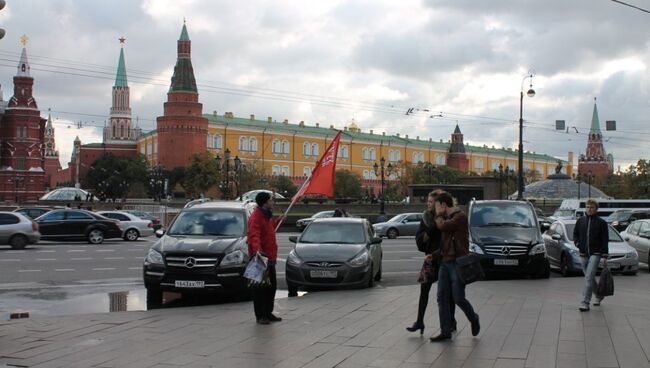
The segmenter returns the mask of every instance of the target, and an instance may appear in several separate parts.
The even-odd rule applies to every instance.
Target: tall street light
[[[535,96],[535,92],[532,87],[532,79],[534,75],[532,72],[531,74],[527,75],[522,79],[520,97],[520,107],[519,130],[518,174],[518,191],[517,200],[522,200],[523,198],[524,187],[523,166],[523,103],[524,91],[523,91],[525,79],[530,79],[530,87],[527,92],[527,96],[531,98]]]
[[[388,166],[385,166],[385,158],[382,156],[380,160],[380,166],[375,162],[373,166],[373,169],[376,176],[381,176],[381,188],[380,211],[380,215],[385,218],[385,200],[384,196],[385,176],[385,168],[389,175],[393,168],[391,163],[388,164]]]
[[[588,176],[588,197],[590,200],[591,196],[591,188],[592,172],[590,169],[587,174]]]

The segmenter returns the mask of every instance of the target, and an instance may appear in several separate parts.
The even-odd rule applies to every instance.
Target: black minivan
[[[550,274],[550,266],[547,258],[545,246],[541,233],[534,207],[531,203],[524,201],[498,200],[483,200],[470,202],[468,213],[470,234],[470,251],[480,256],[482,268],[488,273],[524,274],[537,278],[548,278]]]

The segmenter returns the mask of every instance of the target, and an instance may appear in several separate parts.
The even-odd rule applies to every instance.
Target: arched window
[[[213,136],[209,134],[207,136],[207,148],[214,148],[213,143]]]
[[[311,152],[312,156],[318,156],[319,154],[319,145],[315,143],[313,143],[311,147]]]
[[[303,170],[303,176],[308,177],[310,177],[312,172],[312,169],[309,167],[304,167]]]
[[[339,147],[339,157],[344,158],[348,158],[349,156],[349,151],[348,146],[344,146],[346,145]]]
[[[276,140],[273,140],[272,143],[272,153],[281,153],[280,146],[280,141]]]
[[[475,162],[474,168],[480,171],[482,171],[484,168],[484,164],[483,159],[476,159]]]
[[[370,148],[369,151],[369,159],[372,160],[376,160],[376,153],[374,148]]]
[[[414,152],[412,156],[412,162],[415,163],[419,163],[424,162],[424,154],[420,152]]]
[[[242,151],[248,151],[249,149],[249,142],[247,138],[248,137],[240,137],[239,142],[239,150]]]
[[[253,152],[256,152],[257,150],[257,141],[255,137],[251,137],[249,140],[249,150]]]
[[[282,166],[281,175],[285,176],[289,176],[290,172],[289,171],[289,166]]]
[[[290,152],[289,146],[289,142],[287,140],[283,140],[282,143],[282,153],[285,154],[289,154]]]
[[[367,179],[366,180],[370,178],[370,175],[368,170],[363,170],[363,179]]]
[[[362,150],[362,156],[363,160],[369,160],[369,153],[368,148],[364,147]]]
[[[445,158],[444,154],[437,154],[435,159],[436,163],[436,165],[445,165]]]
[[[281,170],[279,165],[273,165],[272,168],[272,174],[273,176],[277,176],[280,175]]]
[[[219,149],[223,148],[222,147],[222,136],[220,135],[215,135],[214,138],[214,148]]]
[[[308,156],[311,154],[311,144],[307,142],[306,142],[304,143],[303,144],[303,155]]]
[[[370,179],[375,180],[377,179],[377,175],[375,174],[374,170],[370,170],[369,173],[369,175]]]

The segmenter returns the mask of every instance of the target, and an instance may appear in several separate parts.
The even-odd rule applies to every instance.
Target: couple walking
[[[452,333],[456,331],[455,308],[456,304],[464,312],[471,324],[472,335],[477,336],[480,330],[479,316],[475,312],[472,306],[465,296],[465,285],[459,278],[456,269],[456,259],[469,254],[468,229],[468,223],[467,216],[454,203],[453,197],[449,193],[439,190],[435,190],[429,194],[427,202],[428,209],[423,213],[423,217],[416,235],[416,241],[419,250],[425,253],[424,262],[419,280],[421,286],[417,318],[416,322],[406,329],[411,332],[419,331],[422,335],[425,327],[424,316],[428,302],[429,293],[433,283],[438,282],[437,296],[441,333],[430,338],[433,343],[451,339]]]

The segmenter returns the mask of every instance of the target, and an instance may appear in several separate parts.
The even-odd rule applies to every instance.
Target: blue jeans
[[[585,285],[583,302],[588,305],[591,301],[592,293],[595,293],[597,285],[596,284],[596,274],[601,257],[600,255],[592,255],[588,257],[586,256],[581,256],[583,272],[585,277]]]
[[[458,307],[463,311],[470,322],[476,321],[477,316],[472,306],[465,296],[465,284],[459,278],[456,269],[456,265],[455,261],[443,261],[440,263],[437,296],[441,329],[441,334],[447,336],[451,336],[453,323],[452,318],[452,312],[450,306],[450,300],[453,294],[453,299]]]

